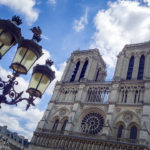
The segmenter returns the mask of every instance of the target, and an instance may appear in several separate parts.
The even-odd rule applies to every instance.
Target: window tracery
[[[96,87],[98,88],[94,87],[91,87],[90,89],[89,87],[87,101],[90,102],[101,102],[99,103],[107,102],[108,101],[109,93],[109,88],[107,87]]]
[[[83,133],[90,134],[94,135],[99,133],[102,129],[104,124],[104,119],[100,114],[93,112],[88,114],[83,118],[83,119],[81,123],[81,126]]]
[[[122,136],[123,131],[124,127],[123,125],[120,125],[118,129],[117,136],[117,138],[121,138]]]
[[[77,73],[80,65],[80,61],[78,61],[73,72],[72,76],[70,80],[70,82],[73,82],[75,79]]]
[[[125,86],[121,86],[120,89],[121,89],[120,92],[120,100],[118,100],[122,103],[133,103],[138,104],[136,103],[141,103],[141,102],[143,95],[145,87],[141,85],[131,85],[133,86],[129,85],[123,85]],[[130,94],[130,96],[129,96],[130,98],[128,98],[128,94]]]
[[[62,129],[61,127],[61,131],[64,131],[68,122],[68,119],[66,119],[63,124]]]
[[[145,56],[143,54],[140,59],[139,66],[138,75],[137,80],[142,80],[143,78],[144,68],[145,60]]]
[[[137,137],[137,127],[134,125],[133,125],[130,130],[130,139],[136,139]]]
[[[88,65],[88,60],[86,60],[83,66],[79,79],[79,81],[84,78],[85,73]]]
[[[134,99],[134,103],[136,103],[137,102],[138,92],[136,89]]]
[[[121,102],[124,103],[126,103],[127,102],[128,92],[127,90],[122,90],[122,98]]]
[[[126,80],[131,80],[132,76],[133,69],[134,65],[134,56],[131,56],[129,63],[127,75]]]
[[[59,123],[59,119],[57,119],[54,124],[52,130],[57,130],[57,128]]]
[[[97,81],[102,80],[99,78],[103,78],[101,76],[101,69],[100,67],[97,71],[95,79],[95,81]]]

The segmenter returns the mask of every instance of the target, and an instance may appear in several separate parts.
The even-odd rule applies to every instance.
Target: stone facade
[[[67,150],[138,150],[146,150],[150,149],[150,66],[150,42],[143,43],[126,45],[119,54],[113,80],[110,82],[105,81],[106,73],[106,66],[100,54],[98,49],[93,49],[81,51],[78,50],[73,52],[71,56],[67,61],[67,65],[63,74],[61,81],[57,82],[51,99],[43,117],[38,124],[31,141],[30,149],[43,150],[51,150],[55,149],[60,150],[64,149]]]

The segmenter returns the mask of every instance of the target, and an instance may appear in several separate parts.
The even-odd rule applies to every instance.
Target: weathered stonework
[[[98,49],[94,49],[81,51],[78,50],[72,53],[71,57],[69,58],[63,75],[61,81],[57,82],[51,99],[43,117],[38,124],[31,141],[30,149],[43,150],[51,150],[55,149],[60,150],[64,149],[67,150],[150,150],[150,76],[150,48],[149,50],[150,42],[130,45],[126,45],[123,50],[119,54],[113,81],[109,82],[105,82],[106,72],[106,65],[99,53]],[[139,63],[142,55],[145,57],[144,69],[142,79],[136,80],[139,72]],[[132,56],[134,56],[134,62],[130,80],[126,79],[129,68],[129,61]],[[88,61],[88,65],[84,67],[86,61]],[[82,68],[86,67],[85,72]],[[70,80],[73,76],[73,81]],[[79,66],[76,65],[80,62]],[[97,131],[94,131],[96,127]],[[83,75],[81,79],[81,74]]]

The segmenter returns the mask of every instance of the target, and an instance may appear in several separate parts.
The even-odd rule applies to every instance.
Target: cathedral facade
[[[106,65],[100,54],[98,49],[93,49],[81,51],[79,50],[73,52],[67,62],[66,68],[60,81],[56,83],[53,95],[44,114],[43,118],[39,122],[31,140],[30,149],[43,150],[118,150],[150,150],[150,42],[136,44],[126,45],[119,54],[113,79],[112,81],[105,81],[106,73]]]

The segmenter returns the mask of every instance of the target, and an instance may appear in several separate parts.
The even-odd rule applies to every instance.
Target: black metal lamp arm
[[[26,100],[28,104],[27,103],[26,110],[30,107],[30,105],[36,106],[35,105],[33,101],[37,98],[36,97],[29,95],[29,98],[22,98],[23,91],[19,93],[16,92],[14,88],[14,85],[18,85],[18,81],[15,81],[15,80],[18,75],[16,74],[11,75],[13,76],[9,75],[6,77],[10,79],[7,81],[3,81],[0,77],[0,91],[2,91],[2,94],[0,94],[0,106],[2,102],[3,103],[10,105],[17,105],[17,103],[22,102],[20,101]],[[7,96],[9,96],[10,100],[7,100]],[[1,105],[0,107],[1,109]]]

